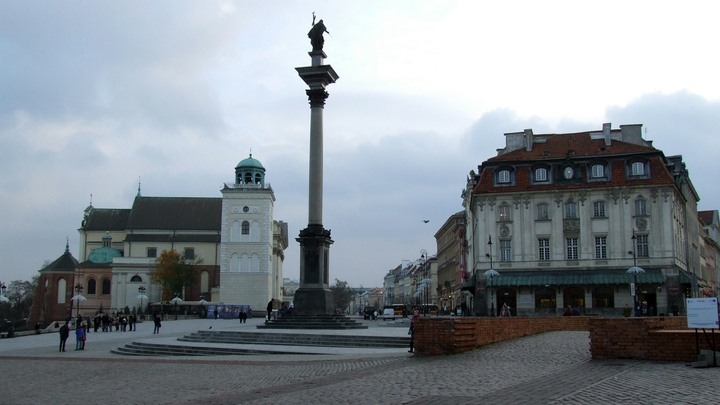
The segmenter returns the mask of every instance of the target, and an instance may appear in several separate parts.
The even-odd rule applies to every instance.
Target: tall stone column
[[[323,113],[325,102],[328,96],[326,86],[336,81],[338,77],[330,65],[324,65],[323,60],[328,56],[321,50],[313,50],[310,54],[313,66],[296,68],[297,72],[309,87],[306,91],[311,109],[310,133],[309,184],[308,227],[300,231],[297,241],[301,244],[300,267],[300,285],[295,294],[294,303],[297,312],[302,315],[322,315],[334,313],[333,295],[329,287],[329,247],[333,242],[330,236],[330,230],[323,227],[322,219],[323,197]]]

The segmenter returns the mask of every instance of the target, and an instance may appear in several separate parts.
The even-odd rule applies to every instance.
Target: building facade
[[[270,299],[282,297],[282,265],[288,242],[288,224],[273,219],[274,192],[265,181],[265,168],[251,156],[235,166],[235,181],[224,185],[221,198],[171,197],[143,197],[139,191],[130,209],[106,209],[89,206],[85,209],[80,229],[79,260],[75,260],[68,251],[57,260],[40,271],[40,284],[47,287],[48,308],[33,309],[36,322],[45,314],[48,322],[61,320],[78,312],[77,302],[71,300],[80,286],[84,300],[80,302],[79,313],[84,316],[96,314],[100,310],[111,313],[126,309],[140,312],[151,303],[165,305],[173,296],[163,296],[160,286],[151,282],[150,275],[155,269],[156,260],[164,250],[175,250],[185,258],[196,263],[197,282],[176,292],[184,302],[197,302],[202,298],[209,303],[242,304],[263,310]]]
[[[685,297],[698,292],[698,286],[709,283],[701,271],[698,245],[701,237],[697,209],[698,194],[693,187],[681,156],[666,156],[642,137],[641,125],[621,125],[619,129],[612,129],[610,124],[604,124],[602,130],[567,134],[534,134],[532,130],[505,134],[506,146],[478,167],[478,172],[471,171],[463,198],[467,223],[466,235],[469,278],[462,288],[473,293],[473,313],[477,315],[495,315],[504,304],[510,306],[512,315],[557,315],[570,305],[582,313],[622,317],[625,306],[634,307],[633,285],[639,302],[645,302],[650,314],[667,313],[673,302],[683,307]],[[626,272],[632,267],[641,267],[645,272],[635,275]]]

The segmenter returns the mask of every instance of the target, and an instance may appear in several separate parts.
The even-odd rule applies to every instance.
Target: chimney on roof
[[[611,123],[604,123],[602,129],[605,146],[610,146],[611,144]]]
[[[528,152],[532,151],[533,139],[533,133],[532,129],[526,129],[524,130],[525,144],[525,148]]]
[[[621,139],[625,142],[646,146],[648,144],[643,140],[642,133],[642,124],[629,124],[625,125],[620,125],[621,133]]]

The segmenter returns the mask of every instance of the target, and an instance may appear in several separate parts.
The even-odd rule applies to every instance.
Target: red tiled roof
[[[712,224],[713,219],[713,215],[715,211],[711,210],[706,210],[708,211],[699,211],[698,214],[699,219],[706,225],[708,225]]]
[[[535,137],[547,137],[547,143],[534,143],[531,151],[527,151],[523,148],[488,159],[482,165],[477,185],[473,188],[473,193],[498,193],[597,188],[628,186],[643,186],[664,184],[671,185],[675,183],[672,175],[668,170],[661,151],[652,147],[644,146],[612,139],[611,145],[606,146],[604,140],[590,139],[590,133],[575,133],[555,135],[535,135]],[[531,184],[531,165],[543,162],[552,165],[553,179],[567,161],[576,166],[583,181],[572,184],[556,184],[555,179],[549,184]],[[643,156],[650,161],[650,177],[645,179],[627,179],[625,166],[627,157],[632,155]],[[610,180],[588,182],[585,164],[593,159],[600,159],[610,162]],[[493,176],[493,168],[506,164],[515,167],[515,182],[513,186],[495,187]]]
[[[607,157],[615,155],[621,155],[638,153],[659,152],[654,148],[621,141],[613,139],[607,147],[603,139],[591,139],[589,131],[584,133],[558,134],[536,134],[533,138],[541,138],[546,137],[546,143],[534,143],[531,151],[527,151],[523,148],[516,150],[488,159],[487,163],[535,160],[541,160],[545,161],[558,159],[588,157]],[[567,151],[572,151],[571,155]]]

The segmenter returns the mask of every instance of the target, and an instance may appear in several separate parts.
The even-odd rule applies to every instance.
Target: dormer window
[[[605,176],[604,166],[599,164],[596,164],[591,167],[591,174],[592,178],[601,178]]]
[[[514,185],[515,181],[515,172],[513,167],[505,166],[494,170],[494,174],[495,176],[494,181],[496,186],[510,186]]]
[[[530,171],[530,180],[532,184],[551,184],[551,170],[549,165],[541,163],[531,166]]]
[[[638,178],[645,179],[650,177],[649,162],[643,159],[634,159],[628,162],[627,161],[626,171],[628,178]]]
[[[538,181],[547,181],[547,169],[543,168],[537,168],[535,171],[535,180]]]
[[[636,176],[642,176],[645,174],[644,165],[642,162],[636,162],[632,164],[631,169],[631,175]]]
[[[502,170],[498,172],[498,183],[509,183],[510,181],[510,171],[508,170]]]

